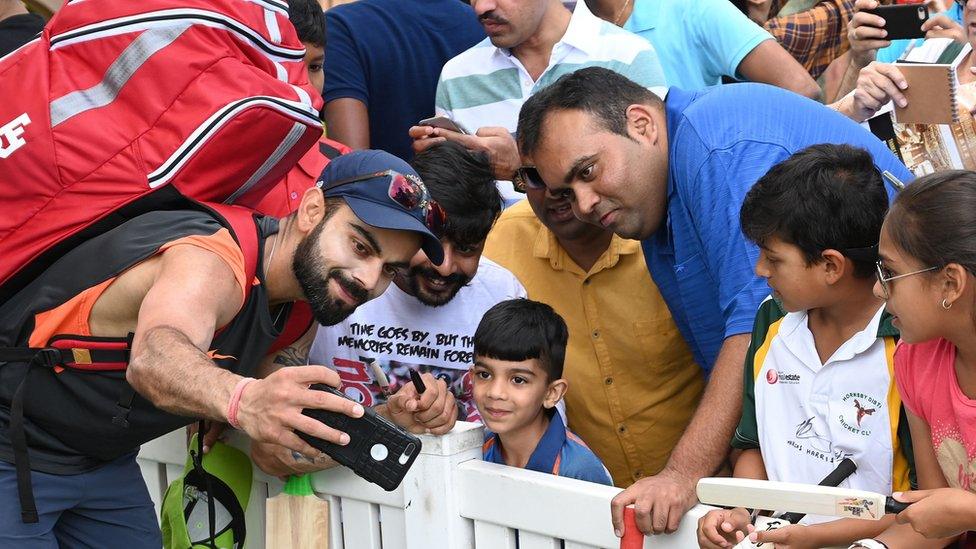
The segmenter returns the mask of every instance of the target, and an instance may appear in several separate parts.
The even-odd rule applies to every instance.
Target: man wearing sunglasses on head
[[[324,194],[329,217],[347,212],[348,221],[332,227],[334,234],[327,234],[328,227],[321,225],[314,238],[336,242],[335,255],[322,254],[323,262],[330,264],[327,276],[298,267],[303,247],[296,248],[295,268],[299,280],[309,277],[318,281],[308,281],[307,286],[326,289],[322,293],[306,292],[306,298],[317,322],[294,343],[272,354],[265,371],[272,372],[285,367],[305,367],[309,362],[309,351],[319,329],[342,324],[363,304],[383,295],[395,280],[403,275],[419,255],[434,265],[441,265],[446,257],[440,240],[448,229],[448,214],[433,197],[415,170],[402,160],[382,151],[367,150],[348,153],[332,160],[316,183],[302,198],[303,206],[310,195]],[[401,397],[404,402],[413,401],[397,416],[386,414],[403,427],[420,427],[420,431],[446,426],[442,432],[449,431],[455,421],[453,396],[444,385],[429,380],[426,391],[420,396],[411,384]],[[256,443],[251,446],[251,460],[268,474],[279,476],[317,471],[335,466],[336,462],[327,456],[302,453],[287,445]],[[422,233],[422,245],[418,247],[395,242],[385,243],[381,240],[411,235],[417,221],[428,230]],[[341,265],[365,260],[374,266],[370,271],[347,271]],[[395,254],[399,260],[378,264],[378,256]],[[345,383],[337,375],[334,385],[341,386]],[[411,212],[406,218],[397,209]],[[451,414],[434,413],[449,409]],[[332,363],[323,365],[334,369]]]
[[[363,303],[380,295],[421,248],[434,264],[442,262],[444,252],[437,234],[446,225],[446,216],[408,164],[382,151],[360,151],[333,159],[314,187],[306,190],[295,213],[281,218],[259,216],[247,208],[216,205],[152,211],[80,244],[35,279],[36,291],[25,291],[2,305],[3,329],[29,333],[29,348],[3,350],[29,352],[43,357],[43,362],[5,363],[0,375],[0,460],[13,464],[0,468],[1,523],[7,526],[0,537],[19,546],[51,546],[64,541],[89,546],[160,547],[159,525],[135,458],[140,444],[199,419],[231,424],[251,437],[259,466],[275,471],[276,458],[320,469],[324,455],[298,437],[297,430],[344,446],[350,436],[301,414],[304,408],[320,408],[359,418],[364,412],[360,404],[308,387],[316,382],[339,386],[339,375],[323,365],[282,368],[273,350],[296,340],[282,333],[297,301],[307,301],[319,324],[340,322]],[[315,327],[302,340],[306,351]],[[447,398],[432,387],[434,400]]]
[[[449,142],[437,144],[415,156],[412,163],[434,197],[447,213],[449,221],[443,235],[444,259],[438,266],[419,251],[381,297],[357,309],[348,319],[333,326],[320,328],[309,355],[311,362],[336,368],[343,382],[343,390],[349,396],[411,431],[441,434],[450,431],[456,420],[481,421],[471,390],[472,337],[484,312],[503,300],[525,297],[525,290],[512,273],[481,255],[486,239],[501,209],[501,200],[486,155],[468,150],[458,144]],[[409,371],[420,371],[427,387],[446,388],[452,398],[436,404],[427,393],[417,396]]]

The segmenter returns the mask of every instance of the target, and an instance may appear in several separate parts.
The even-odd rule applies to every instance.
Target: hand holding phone
[[[926,34],[922,26],[929,18],[929,12],[927,6],[923,4],[904,4],[902,5],[894,5],[878,6],[872,9],[862,10],[865,12],[882,18],[885,22],[883,28],[886,33],[884,40],[923,38]]]
[[[321,409],[304,409],[303,414],[348,434],[350,438],[349,444],[342,446],[313,437],[301,431],[296,431],[299,436],[308,443],[354,471],[357,475],[389,491],[396,489],[420,453],[421,445],[420,439],[397,426],[367,406],[363,417],[355,418]],[[344,394],[330,386],[322,384],[314,384],[309,388],[323,391],[346,398]]]
[[[448,130],[467,135],[468,133],[462,126],[446,116],[436,116],[422,120],[416,125],[423,126],[429,126]]]

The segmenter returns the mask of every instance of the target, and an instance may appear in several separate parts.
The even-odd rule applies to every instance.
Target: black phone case
[[[924,4],[907,4],[903,5],[880,6],[877,8],[863,11],[882,17],[886,21],[885,30],[889,33],[884,40],[890,40],[916,38],[923,38],[925,33],[921,31],[921,26],[930,16],[928,9]],[[920,11],[925,14],[923,18],[919,18]]]
[[[360,418],[352,418],[343,414],[319,409],[304,409],[303,414],[350,435],[349,445],[341,446],[311,436],[301,431],[295,431],[306,442],[327,454],[341,464],[350,468],[359,476],[389,491],[396,489],[400,484],[419,454],[422,444],[419,438],[409,433],[378,414],[371,408],[365,406],[365,414]],[[344,398],[348,398],[338,390],[323,384],[314,384],[311,389],[326,391]]]

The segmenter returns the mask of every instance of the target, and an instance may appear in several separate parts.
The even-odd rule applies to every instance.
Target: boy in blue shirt
[[[566,428],[562,417],[556,406],[569,387],[562,375],[568,332],[565,322],[549,305],[525,299],[514,299],[498,303],[486,312],[476,330],[473,343],[475,362],[471,369],[473,397],[487,429],[483,451],[483,460],[612,486],[612,480],[603,464],[581,439]]]

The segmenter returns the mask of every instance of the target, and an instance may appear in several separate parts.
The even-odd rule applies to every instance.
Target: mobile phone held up
[[[342,446],[313,437],[300,431],[296,431],[300,437],[314,447],[324,452],[341,464],[350,468],[359,476],[389,491],[396,489],[400,484],[421,451],[421,442],[419,438],[405,431],[368,407],[364,407],[366,412],[361,418],[353,418],[340,413],[317,409],[304,409],[303,414],[349,435],[350,443]],[[348,398],[338,390],[323,384],[313,384],[310,389],[325,391],[344,398]]]
[[[864,11],[878,16],[885,20],[884,28],[887,32],[886,40],[922,38],[926,35],[921,29],[922,24],[929,19],[930,14],[926,5],[922,4],[903,4],[899,5],[887,5]]]
[[[420,126],[429,126],[448,130],[464,134],[468,134],[465,128],[446,116],[436,116],[430,118],[424,119],[417,123]]]

